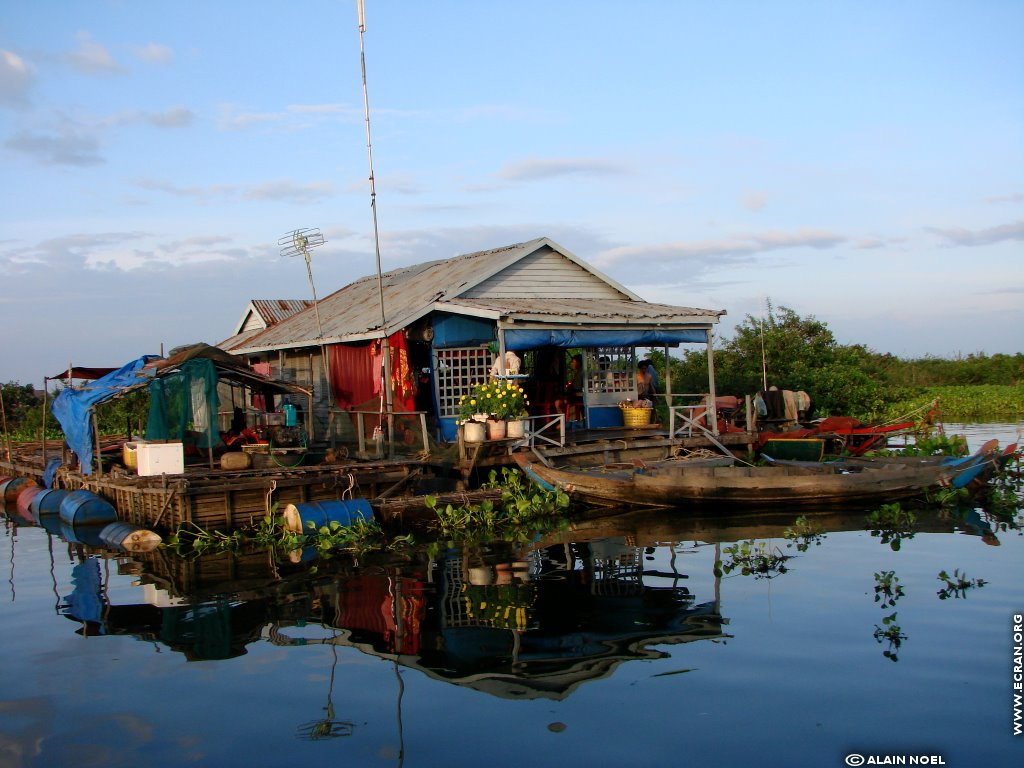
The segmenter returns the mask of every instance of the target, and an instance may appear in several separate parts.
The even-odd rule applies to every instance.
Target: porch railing
[[[329,415],[329,441],[332,449],[336,448],[338,437],[335,421],[340,417],[356,416],[355,430],[359,458],[394,458],[400,444],[406,453],[418,446],[427,454],[430,450],[425,411],[369,411],[332,409]],[[416,423],[419,435],[406,436],[404,430],[401,439],[396,434],[396,427],[398,420],[403,417]],[[367,425],[380,426],[380,439],[367,438]]]
[[[566,422],[564,413],[529,416],[524,442],[526,446],[532,449],[539,444],[560,447],[564,447],[566,442]]]
[[[669,436],[673,438],[680,437],[692,437],[696,434],[714,438],[718,436],[717,415],[714,402],[709,402],[710,398],[700,394],[683,394],[672,397],[699,398],[701,402],[675,405],[670,400],[668,404],[669,418]]]

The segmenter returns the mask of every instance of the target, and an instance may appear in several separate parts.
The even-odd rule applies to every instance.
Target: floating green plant
[[[874,574],[876,584],[874,588],[875,595],[873,600],[877,603],[881,603],[882,608],[894,607],[898,599],[904,596],[905,592],[894,571],[882,571]]]
[[[716,574],[729,574],[736,570],[742,575],[752,575],[756,578],[771,579],[788,571],[785,564],[792,556],[783,554],[776,546],[769,547],[766,542],[750,540],[738,543],[724,549],[725,554],[729,555],[729,560],[716,562],[715,567]]]
[[[869,514],[865,519],[866,528],[872,536],[876,536],[880,538],[881,543],[887,543],[894,552],[900,549],[902,540],[913,538],[916,529],[917,517],[912,511],[903,509],[899,503],[894,503],[883,505]]]
[[[569,507],[569,496],[560,490],[547,491],[539,489],[526,482],[523,474],[516,469],[502,468],[500,475],[495,469],[491,471],[485,488],[501,489],[502,495],[498,501],[486,500],[480,503],[457,506],[449,504],[439,508],[436,498],[428,496],[425,501],[427,507],[435,512],[436,520],[433,526],[442,536],[454,539],[502,538],[520,540],[529,536],[532,530],[562,516]]]
[[[954,569],[952,576],[944,570],[939,573],[937,577],[944,585],[937,593],[941,600],[945,600],[951,597],[958,599],[962,598],[966,599],[968,590],[982,587],[987,583],[982,579],[971,579],[967,578],[966,574],[961,574],[958,569]]]
[[[896,624],[897,612],[894,612],[890,615],[882,618],[882,625],[875,625],[875,630],[873,635],[877,643],[888,642],[888,646],[883,652],[883,656],[894,662],[898,662],[898,653],[903,641],[907,639],[907,636],[903,634],[900,625]]]
[[[783,535],[788,541],[787,548],[794,546],[801,552],[805,552],[812,545],[819,546],[826,537],[824,530],[821,525],[811,521],[806,516],[799,516],[794,522],[793,526],[786,529]]]

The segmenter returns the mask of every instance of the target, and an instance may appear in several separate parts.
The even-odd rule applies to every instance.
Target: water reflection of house
[[[665,657],[665,653],[651,646],[721,638],[723,620],[714,601],[698,603],[684,586],[654,587],[643,584],[641,550],[609,541],[596,553],[584,550],[573,556],[574,562],[552,567],[537,565],[536,577],[503,584],[471,584],[461,553],[452,551],[431,570],[432,585],[419,578],[372,575],[337,583],[332,596],[320,590],[321,622],[346,631],[335,641],[419,670],[431,677],[507,698],[564,698],[585,681],[605,677],[624,661]],[[282,626],[277,641],[288,642],[289,630]]]
[[[66,597],[59,611],[90,634],[127,634],[180,651],[190,660],[230,658],[245,653],[246,644],[263,640],[286,646],[331,643],[350,646],[445,681],[510,698],[563,698],[585,681],[606,676],[624,661],[666,656],[652,646],[723,637],[716,602],[698,602],[683,585],[660,587],[644,584],[643,550],[620,538],[571,547],[557,546],[531,557],[528,571],[518,571],[515,578],[480,580],[480,564],[454,549],[435,561],[355,569],[344,558],[328,561],[315,575],[252,552],[232,567],[230,553],[186,561],[150,552],[122,562],[121,572],[139,575],[146,603],[108,605],[105,586],[111,561],[89,556],[75,566],[72,594]],[[197,591],[189,599],[174,590],[178,581]],[[318,627],[314,634],[331,630],[332,637],[310,638],[305,627]],[[163,565],[179,564],[161,572]]]
[[[241,553],[221,552],[184,560],[162,550],[130,556],[88,555],[84,546],[70,574],[73,589],[61,598],[57,611],[78,625],[75,631],[92,635],[132,635],[147,642],[160,642],[192,659],[225,658],[244,653],[248,642],[303,645],[319,642],[351,646],[445,681],[509,698],[564,698],[585,681],[606,676],[624,661],[665,657],[658,647],[724,637],[717,578],[711,596],[690,593],[684,573],[647,570],[644,562],[648,547],[676,541],[719,543],[782,537],[798,514],[778,512],[768,515],[682,519],[670,513],[642,513],[575,524],[573,532],[554,533],[536,544],[525,571],[500,571],[513,547],[483,557],[452,549],[434,561],[422,556],[401,564],[363,558],[360,568],[349,558],[337,557],[319,562],[317,570],[266,551]],[[956,520],[941,512],[920,514],[919,532],[992,532],[983,519]],[[109,571],[116,561],[118,574],[136,576],[144,594],[137,604],[113,605],[107,600]],[[822,533],[864,530],[864,515],[843,511],[812,516]],[[308,640],[302,626],[316,627],[322,638]]]

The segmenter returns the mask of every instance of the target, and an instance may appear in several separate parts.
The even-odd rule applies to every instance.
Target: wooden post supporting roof
[[[717,436],[719,434],[718,430],[716,404],[717,392],[716,394],[715,371],[713,349],[713,332],[709,327],[706,331],[707,362],[709,381],[709,401],[707,410],[709,421],[709,426],[713,434]]]

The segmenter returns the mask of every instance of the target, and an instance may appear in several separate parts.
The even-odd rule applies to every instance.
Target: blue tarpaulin
[[[626,328],[606,330],[508,330],[504,332],[505,348],[511,350],[524,350],[547,346],[570,348],[628,346],[647,347],[680,343],[702,343],[707,341],[707,332],[702,329],[663,330],[659,329],[633,329]]]
[[[154,355],[144,355],[84,387],[62,390],[52,404],[52,412],[60,424],[70,448],[78,457],[82,474],[91,474],[94,446],[94,436],[90,415],[95,406],[145,382],[154,374],[151,368],[144,374],[138,373],[149,362],[160,358]]]

